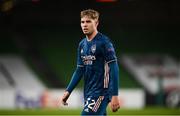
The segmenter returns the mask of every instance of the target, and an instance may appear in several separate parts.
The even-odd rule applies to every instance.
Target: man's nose
[[[86,27],[87,25],[87,23],[84,23],[83,26]]]

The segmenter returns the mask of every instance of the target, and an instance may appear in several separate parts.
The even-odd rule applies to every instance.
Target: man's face
[[[83,17],[81,19],[81,26],[82,30],[85,35],[90,35],[95,31],[97,30],[98,21],[96,20],[94,20],[87,16]]]

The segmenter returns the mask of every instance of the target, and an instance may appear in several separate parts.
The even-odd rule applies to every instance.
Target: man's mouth
[[[82,30],[86,31],[89,29],[86,28]]]

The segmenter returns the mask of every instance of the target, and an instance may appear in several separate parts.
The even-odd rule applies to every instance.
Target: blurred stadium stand
[[[15,54],[26,62],[27,66],[33,70],[35,74],[47,88],[64,88],[69,81],[76,65],[76,51],[78,43],[84,35],[81,32],[79,22],[79,12],[84,9],[91,8],[97,9],[101,14],[99,28],[100,32],[107,34],[113,41],[119,57],[120,69],[120,88],[142,88],[144,87],[135,74],[130,73],[130,70],[122,63],[124,60],[122,56],[129,53],[134,54],[146,61],[144,57],[137,54],[150,54],[146,59],[152,59],[151,54],[168,54],[168,57],[179,59],[180,54],[179,53],[179,23],[180,17],[179,0],[173,0],[116,0],[116,2],[106,3],[96,2],[96,0],[52,0],[54,1],[46,0],[0,0],[0,57],[1,57],[7,54]],[[7,88],[14,84],[15,85],[18,83],[14,76],[10,73],[4,73],[1,71],[0,83],[1,83],[0,87]],[[155,95],[148,91],[147,92],[148,104],[153,101]],[[179,69],[178,70],[173,73],[175,76],[179,75]],[[1,70],[4,70],[6,64],[1,65]],[[10,72],[10,68],[5,68],[6,72]],[[147,76],[155,76],[154,72]],[[5,74],[10,79],[4,78]],[[78,86],[82,88],[82,83]],[[133,56],[132,61],[136,60]],[[174,63],[179,63],[179,60],[178,60]],[[152,67],[149,64],[143,64]],[[155,87],[154,85],[149,88]],[[164,57],[160,58],[164,60]],[[129,58],[125,58],[126,61]],[[12,77],[14,81],[11,80]]]
[[[162,55],[158,54],[158,55],[153,54],[143,55],[139,55],[135,54],[137,55],[126,55],[122,56],[122,62],[127,68],[144,87],[145,88],[151,93],[154,94],[158,93],[161,88],[159,87],[162,86],[163,91],[167,92],[173,89],[180,89],[180,73],[179,68],[180,70],[179,63],[179,59],[178,61],[174,58],[168,55]],[[161,83],[162,85],[158,84]]]
[[[8,68],[7,70],[3,63],[0,64],[0,68],[1,76],[0,75],[1,80],[0,78],[1,86],[0,88],[6,88],[15,87],[15,82],[11,74],[10,75]]]
[[[38,79],[34,74],[27,66],[27,65],[23,60],[23,59],[17,56],[13,55],[8,55],[4,56],[0,56],[0,60],[1,64],[0,69],[1,73],[1,77],[0,77],[2,81],[0,86],[1,90],[2,88],[6,89],[11,88],[15,88],[20,90],[21,89],[25,89],[30,90],[28,89],[44,90],[46,88]]]
[[[167,54],[135,54],[130,54],[128,55],[123,55],[122,58],[122,63],[135,78],[143,85],[147,92],[147,96],[146,97],[147,103],[152,104],[166,105],[168,106],[175,107],[179,106],[180,100],[179,98],[180,94],[180,64],[179,57],[174,57]]]

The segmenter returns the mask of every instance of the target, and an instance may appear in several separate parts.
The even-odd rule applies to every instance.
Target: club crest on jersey
[[[95,53],[96,49],[96,45],[92,45],[91,48],[92,53]]]

